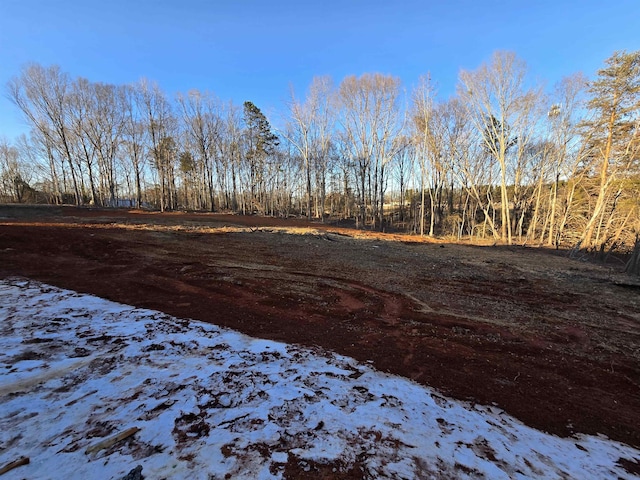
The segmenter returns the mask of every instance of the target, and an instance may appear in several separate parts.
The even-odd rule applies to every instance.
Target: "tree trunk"
[[[506,181],[506,165],[503,158],[500,163],[501,169],[501,219],[502,223],[501,228],[501,238],[504,242],[505,238],[510,246],[512,243],[512,235],[509,200]],[[501,154],[506,155],[506,152]]]
[[[425,224],[424,226],[425,206],[425,188],[424,175],[422,175],[421,196],[421,201],[420,216],[421,214],[420,223],[420,235],[423,236],[424,234],[424,230]]]
[[[635,244],[633,251],[630,258],[627,263],[625,268],[625,272],[632,275],[640,276],[640,235],[636,235]]]
[[[556,174],[556,177],[551,194],[551,198],[550,202],[551,206],[551,211],[549,219],[549,226],[547,244],[549,246],[553,245],[555,235],[554,235],[556,211],[557,205],[557,198],[559,182],[559,174]]]
[[[435,218],[435,216],[436,204],[433,192],[433,188],[429,188],[430,208],[430,217],[429,236],[432,237],[434,236]]]
[[[306,207],[307,211],[307,218],[309,222],[312,220],[311,196],[311,173],[310,162],[308,158],[305,163],[306,175],[306,187],[307,199],[306,197],[307,203]]]
[[[600,177],[600,184],[599,191],[593,213],[586,226],[584,235],[580,244],[580,249],[585,249],[592,246],[592,238],[598,222],[598,220],[603,212],[609,182],[608,169],[613,141],[613,136],[614,126],[616,119],[615,110],[612,109],[609,119],[607,137],[604,154],[602,159]]]

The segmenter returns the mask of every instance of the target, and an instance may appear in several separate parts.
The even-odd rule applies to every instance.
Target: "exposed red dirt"
[[[109,299],[227,326],[254,336],[323,347],[372,363],[379,369],[402,375],[458,398],[497,405],[529,425],[557,434],[600,433],[640,448],[640,296],[637,284],[611,268],[569,260],[557,252],[521,247],[479,247],[431,242],[398,235],[373,234],[296,220],[205,214],[169,214],[66,208],[0,207],[0,276],[20,275]]]

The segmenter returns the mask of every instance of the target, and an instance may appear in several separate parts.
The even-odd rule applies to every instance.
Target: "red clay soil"
[[[326,348],[373,364],[378,369],[407,377],[456,398],[497,405],[529,425],[555,434],[598,433],[640,448],[640,291],[638,282],[612,268],[575,261],[558,252],[522,247],[479,247],[432,242],[396,235],[371,234],[297,220],[206,214],[168,214],[68,208],[0,207],[0,277],[19,275],[109,299],[234,328],[253,336]]]

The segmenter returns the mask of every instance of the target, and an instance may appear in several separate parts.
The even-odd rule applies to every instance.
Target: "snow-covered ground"
[[[147,479],[282,478],[286,473],[323,469],[338,477],[353,468],[365,478],[634,478],[618,461],[640,461],[640,451],[602,437],[586,436],[564,439],[529,428],[498,409],[451,400],[406,379],[381,373],[352,359],[317,350],[257,339],[199,322],[174,318],[162,313],[132,307],[22,279],[0,280],[0,467],[25,455],[31,462],[9,471],[1,479],[90,478],[120,478],[140,464]],[[135,426],[139,431],[105,449],[92,449],[101,441]]]

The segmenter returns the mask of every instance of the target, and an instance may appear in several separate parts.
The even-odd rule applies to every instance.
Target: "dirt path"
[[[324,347],[374,364],[378,368],[436,387],[455,397],[499,406],[531,426],[562,435],[574,432],[599,433],[640,448],[640,290],[611,269],[569,260],[556,252],[517,247],[481,247],[423,242],[399,236],[372,235],[294,220],[267,219],[221,215],[154,214],[59,208],[0,208],[0,276],[21,275],[121,302],[227,326],[255,336]]]

